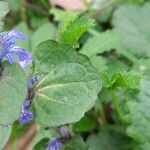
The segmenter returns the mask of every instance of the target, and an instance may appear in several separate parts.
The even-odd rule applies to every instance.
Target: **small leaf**
[[[108,88],[112,87],[110,88],[115,87],[125,87],[131,89],[140,89],[140,82],[141,76],[138,74],[133,72],[121,73],[117,72],[119,73],[115,73],[111,78],[105,73],[102,75],[103,82],[103,86]]]
[[[99,76],[96,70],[90,63],[88,59],[84,56],[78,53],[69,46],[57,43],[53,41],[47,41],[40,44],[37,48],[35,52],[35,58],[34,62],[35,66],[35,74],[40,76],[40,80],[37,84],[35,88],[35,96],[33,101],[32,106],[35,116],[35,121],[43,125],[48,126],[58,126],[66,123],[70,123],[79,121],[83,117],[85,112],[89,110],[94,104],[97,98],[97,95],[100,90],[101,86]]]
[[[78,15],[78,16],[73,18],[73,19],[71,18],[69,22],[67,18],[63,23],[63,24],[60,25],[60,29],[57,41],[64,44],[68,44],[74,48],[78,47],[78,41],[82,34],[92,27],[94,26],[94,21],[91,19],[86,15]]]
[[[11,133],[11,127],[1,127],[0,125],[0,150],[3,149],[9,138]]]
[[[2,125],[3,126],[12,124],[13,122],[19,118],[21,110],[22,103],[25,98],[26,98],[27,94],[27,81],[25,72],[24,72],[20,66],[16,64],[12,64],[4,63],[4,69],[2,77],[0,79],[0,118],[0,125]]]

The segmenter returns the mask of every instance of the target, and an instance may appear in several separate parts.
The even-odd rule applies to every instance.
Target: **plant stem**
[[[125,117],[121,109],[120,110],[120,106],[116,97],[116,94],[114,90],[112,90],[112,102],[116,110],[116,112],[117,112],[119,117],[122,122],[126,122],[125,119]]]

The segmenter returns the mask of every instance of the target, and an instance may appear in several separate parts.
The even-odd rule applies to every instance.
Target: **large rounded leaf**
[[[35,74],[40,76],[40,80],[35,89],[35,96],[32,105],[33,110],[35,115],[35,119],[37,122],[46,126],[52,126],[61,125],[67,123],[75,122],[79,120],[83,117],[85,112],[91,108],[94,104],[97,98],[97,95],[100,90],[100,81],[99,76],[96,70],[90,63],[88,59],[83,55],[79,54],[69,46],[63,45],[64,44],[59,44],[53,41],[47,41],[40,44],[37,48],[35,52],[35,58],[34,62],[35,66]]]
[[[4,69],[2,77],[0,77],[0,125],[4,126],[5,125],[9,125],[13,123],[14,121],[18,119],[21,111],[22,100],[23,101],[27,94],[27,81],[25,73],[19,65],[15,64],[9,65],[11,64],[5,63],[4,65]]]

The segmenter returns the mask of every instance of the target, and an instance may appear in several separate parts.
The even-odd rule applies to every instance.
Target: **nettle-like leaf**
[[[129,5],[123,6],[116,10],[114,14],[113,21],[113,23],[116,29],[119,30],[120,33],[122,37],[122,43],[125,48],[129,51],[135,55],[139,57],[143,56],[144,57],[149,57],[150,55],[150,29],[149,31],[150,23],[150,15],[149,17],[150,11],[150,3],[146,3],[146,4],[142,6],[136,5]]]
[[[102,76],[103,82],[103,86],[107,88],[118,87],[125,87],[131,89],[140,89],[140,81],[141,77],[140,74],[138,74],[133,72],[129,72],[123,73],[118,72],[114,73],[112,77],[108,77],[110,76],[106,73],[105,72]]]
[[[1,127],[0,125],[0,149],[3,149],[9,138],[11,133],[11,127]]]
[[[92,27],[94,26],[94,21],[91,19],[86,15],[74,15],[74,16],[68,19],[64,20],[62,24],[60,24],[60,29],[59,34],[57,40],[59,42],[64,44],[68,44],[74,48],[78,47],[78,41],[82,34]]]
[[[0,1],[0,32],[2,30],[3,22],[1,21],[4,16],[8,13],[9,9],[8,3],[3,1]]]
[[[130,121],[130,126],[128,126],[127,130],[127,134],[131,137],[137,142],[144,146],[145,144],[145,147],[148,143],[150,146],[150,114],[150,96],[149,92],[150,86],[150,81],[148,80],[143,80],[141,84],[141,91],[139,97],[138,96],[139,101],[135,102],[136,101],[129,101],[127,104],[127,105],[129,109],[130,115],[129,113]]]
[[[53,41],[47,41],[40,44],[35,51],[35,57],[34,61],[35,67],[35,74],[40,76],[40,80],[37,84],[34,90],[35,94],[34,99],[32,103],[32,108],[34,112],[35,121],[43,125],[48,126],[58,126],[66,123],[70,123],[75,122],[79,120],[83,117],[85,112],[91,108],[94,104],[97,98],[97,95],[101,88],[100,79],[98,74],[96,70],[91,64],[88,59],[88,58],[83,55],[79,54],[69,46],[63,44],[59,44]]]
[[[2,125],[3,126],[12,124],[13,122],[19,118],[21,110],[21,105],[27,94],[27,81],[25,72],[22,69],[19,65],[15,64],[9,65],[11,64],[6,63],[5,62],[3,66],[4,68],[3,74],[0,78],[0,116],[0,125]]]
[[[118,35],[117,31],[113,30],[109,30],[101,33],[98,33],[95,35],[89,38],[85,44],[82,48],[80,52],[81,53],[88,56],[88,57],[92,57],[90,56],[95,55],[99,53],[104,53],[102,52],[108,51],[113,49],[117,49],[120,45],[119,35]]]

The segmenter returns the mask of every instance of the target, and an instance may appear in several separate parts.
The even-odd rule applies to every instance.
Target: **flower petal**
[[[9,32],[9,36],[12,36],[19,39],[24,40],[26,39],[25,35],[23,34],[24,33],[17,30],[12,30]]]
[[[10,52],[5,55],[5,56],[9,63],[12,64],[14,63],[13,53]]]
[[[32,112],[28,110],[28,108],[31,102],[29,99],[27,99],[23,102],[22,107],[22,108],[20,116],[18,120],[20,124],[23,124],[33,119],[33,113]]]
[[[21,51],[23,52],[18,52],[19,61],[19,65],[20,64],[22,68],[27,68],[32,62],[32,54],[31,53],[26,51]]]

